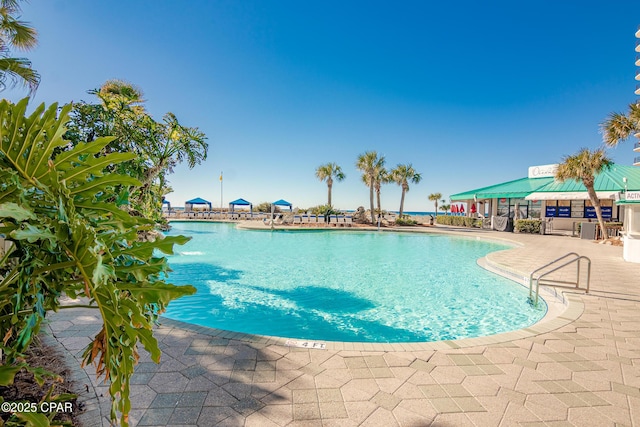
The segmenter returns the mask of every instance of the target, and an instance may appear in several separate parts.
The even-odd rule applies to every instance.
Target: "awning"
[[[492,199],[503,198],[523,198],[543,186],[553,181],[553,178],[521,178],[516,180],[481,188],[467,192],[455,194],[450,197],[451,201],[474,200]]]
[[[587,192],[534,192],[524,198],[527,200],[588,200],[589,196]],[[617,192],[613,191],[596,191],[596,194],[599,199],[613,199]]]
[[[233,201],[229,203],[230,208],[231,212],[235,212],[234,211],[235,206],[248,206],[250,207],[250,211],[252,214],[252,203],[244,199],[240,198]]]
[[[201,198],[195,198],[185,202],[185,211],[191,211],[193,207],[193,205],[207,205],[210,211],[212,207],[211,202],[210,202]]]
[[[292,204],[282,199],[280,199],[272,203],[272,205],[277,206],[281,206],[288,207],[291,212],[292,208]]]

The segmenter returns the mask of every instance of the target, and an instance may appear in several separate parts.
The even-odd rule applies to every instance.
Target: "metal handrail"
[[[587,282],[585,292],[589,294],[590,284],[590,280],[591,260],[585,256],[581,256],[575,252],[571,252],[561,257],[556,259],[532,272],[529,277],[529,291],[530,289],[529,299],[537,306],[539,299],[539,290],[540,282],[542,278],[575,262],[577,267],[576,274],[576,281],[574,282],[555,280],[547,280],[547,284],[551,284],[550,282],[569,284],[575,284],[576,289],[580,289],[580,261],[584,258],[587,262]],[[536,284],[535,297],[535,301],[533,298],[533,288],[534,274],[570,256],[574,256],[576,257],[552,269],[541,274],[535,280]]]

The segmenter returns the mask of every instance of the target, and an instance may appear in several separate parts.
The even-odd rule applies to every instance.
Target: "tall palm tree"
[[[563,157],[563,161],[558,167],[555,176],[556,179],[562,182],[569,180],[581,181],[586,188],[590,200],[594,207],[598,221],[600,225],[604,239],[609,238],[602,217],[600,202],[596,194],[594,187],[595,175],[611,167],[612,162],[606,155],[603,148],[592,151],[584,147],[575,155]]]
[[[435,214],[437,217],[438,207],[438,202],[442,195],[441,193],[433,193],[428,196],[428,200],[436,202],[435,203]]]
[[[603,135],[603,139],[606,145],[613,147],[615,146],[635,133],[640,132],[640,104],[630,104],[628,116],[622,113],[611,113],[606,121],[600,125],[601,131]]]
[[[390,182],[390,175],[384,166],[385,162],[385,157],[381,156],[376,163],[375,168],[375,178],[374,189],[376,193],[377,208],[377,212],[380,216],[382,212],[381,205],[381,185]]]
[[[37,88],[40,81],[40,76],[36,71],[31,68],[31,62],[25,58],[14,58],[9,56],[9,51],[13,48],[24,51],[33,49],[37,44],[37,34],[36,30],[25,22],[17,19],[15,15],[19,14],[21,10],[18,0],[0,0],[0,90],[6,88],[6,80],[9,79],[12,87],[21,82],[28,88],[31,95]]]
[[[328,205],[332,207],[332,186],[335,178],[338,182],[343,181],[346,177],[341,168],[338,164],[334,163],[328,163],[318,167],[316,170],[316,176],[321,182],[326,180],[328,189]]]
[[[375,223],[374,200],[374,189],[376,186],[376,182],[380,176],[380,171],[384,164],[384,157],[379,158],[376,151],[369,151],[358,156],[356,163],[356,168],[362,172],[362,181],[369,187],[370,193],[370,204],[371,220],[372,224]]]
[[[411,164],[398,164],[390,173],[390,179],[402,187],[401,199],[400,204],[399,212],[399,216],[402,217],[403,213],[403,209],[405,196],[406,192],[409,191],[409,182],[416,184],[420,182],[422,178],[421,174],[414,169]]]

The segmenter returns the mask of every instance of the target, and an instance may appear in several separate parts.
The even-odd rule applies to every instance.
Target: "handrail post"
[[[590,286],[590,282],[591,260],[585,256],[581,256],[575,252],[571,252],[531,272],[529,276],[529,300],[533,302],[536,307],[539,300],[539,293],[540,279],[573,263],[576,263],[576,277],[575,288],[580,289],[581,278],[580,274],[581,270],[581,262],[584,258],[587,262],[587,283],[585,292],[589,294]],[[577,257],[564,263],[550,270],[543,273],[534,278],[534,274],[572,255]],[[548,281],[555,282],[559,282],[567,284],[573,284],[573,282],[547,279]],[[536,283],[535,300],[533,297],[533,283],[534,279]]]
[[[588,257],[587,259],[588,262],[587,267],[587,282],[586,291],[585,293],[589,294],[590,284],[590,277],[591,265],[591,261]]]

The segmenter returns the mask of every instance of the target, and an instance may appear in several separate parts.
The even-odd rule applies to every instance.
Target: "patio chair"
[[[344,222],[345,226],[347,226],[351,227],[353,225],[353,221],[352,216],[348,215],[346,216],[345,217]]]

